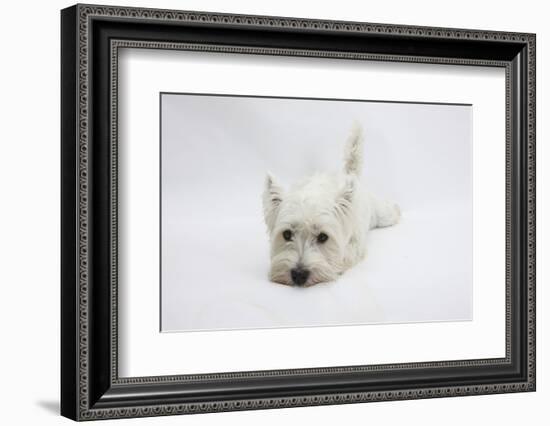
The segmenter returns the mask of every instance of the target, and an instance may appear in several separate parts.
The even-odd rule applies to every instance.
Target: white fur
[[[270,238],[271,250],[271,266],[269,276],[272,281],[289,285],[293,285],[292,270],[298,268],[310,272],[304,286],[335,280],[338,276],[364,258],[366,254],[366,234],[372,228],[389,226],[398,223],[400,216],[400,210],[397,204],[377,199],[362,188],[360,180],[363,154],[363,140],[360,126],[355,124],[346,145],[344,156],[344,169],[340,174],[316,173],[295,184],[290,190],[284,191],[282,187],[271,174],[267,175],[263,197],[264,216]],[[318,242],[318,237],[321,232],[329,237],[324,243]],[[292,234],[292,241],[286,241],[283,234],[288,229]]]

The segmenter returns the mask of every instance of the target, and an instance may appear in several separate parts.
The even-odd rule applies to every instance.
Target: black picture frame
[[[362,402],[529,391],[535,391],[535,34],[254,16],[87,5],[78,4],[61,11],[61,200],[61,414],[75,420],[84,420]],[[494,66],[506,68],[506,230],[506,354],[504,358],[363,366],[328,366],[316,369],[262,371],[181,376],[118,378],[117,337],[117,169],[116,122],[117,48],[126,46],[165,49],[185,48],[271,55],[292,55],[367,60]]]

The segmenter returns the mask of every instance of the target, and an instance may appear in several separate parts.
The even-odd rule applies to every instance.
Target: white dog
[[[305,179],[286,192],[276,181],[272,175],[267,175],[263,197],[264,216],[270,238],[271,250],[271,266],[269,276],[272,281],[288,285],[307,286],[336,279],[341,274],[364,258],[366,254],[366,235],[371,228],[392,226],[400,220],[400,210],[397,204],[379,200],[363,190],[360,185],[361,170],[363,153],[363,140],[360,126],[356,124],[353,128],[345,149],[344,171],[336,174],[317,173]]]

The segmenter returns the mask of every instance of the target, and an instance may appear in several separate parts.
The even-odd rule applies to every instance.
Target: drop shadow
[[[51,414],[58,415],[60,414],[60,409],[59,402],[56,400],[51,400],[47,401],[37,401],[35,404]]]

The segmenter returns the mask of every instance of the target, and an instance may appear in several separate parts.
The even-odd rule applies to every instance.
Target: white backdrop
[[[472,313],[472,107],[463,105],[327,101],[317,100],[162,94],[162,113],[162,305],[162,331],[354,324],[374,322],[447,321],[470,320]],[[271,170],[286,189],[293,182],[317,171],[336,171],[342,168],[343,148],[354,119],[363,127],[365,142],[363,181],[376,196],[398,202],[404,215],[399,225],[369,233],[367,259],[334,282],[301,289],[270,283],[267,278],[269,246],[262,215],[261,196],[267,170]]]
[[[0,355],[2,414],[5,424],[69,425],[73,423],[58,416],[59,386],[59,67],[59,9],[73,3],[57,0],[48,2],[30,1],[4,4],[3,13],[8,18],[0,28],[3,40],[18,40],[3,44],[4,66],[0,72],[1,106],[4,118],[0,129],[0,185],[3,202],[0,212],[0,278],[1,286],[0,313],[3,349]],[[445,5],[435,0],[376,2],[369,3],[346,0],[335,2],[298,2],[294,0],[263,1],[234,0],[230,2],[218,0],[102,0],[102,4],[112,4],[279,15],[378,22],[537,32],[538,58],[537,105],[538,115],[537,184],[538,202],[537,247],[538,261],[537,320],[538,348],[537,393],[454,398],[228,413],[195,416],[106,421],[101,425],[219,425],[249,425],[312,424],[319,425],[372,423],[376,424],[455,425],[476,424],[484,417],[499,425],[540,424],[544,421],[550,396],[550,370],[546,361],[549,356],[550,314],[548,248],[550,236],[546,218],[549,214],[549,177],[550,151],[547,144],[549,126],[543,118],[550,114],[550,92],[546,75],[550,74],[550,33],[544,1],[526,0],[519,5],[516,1],[465,1]],[[30,31],[21,31],[22,18]],[[24,300],[25,312],[20,311]]]

